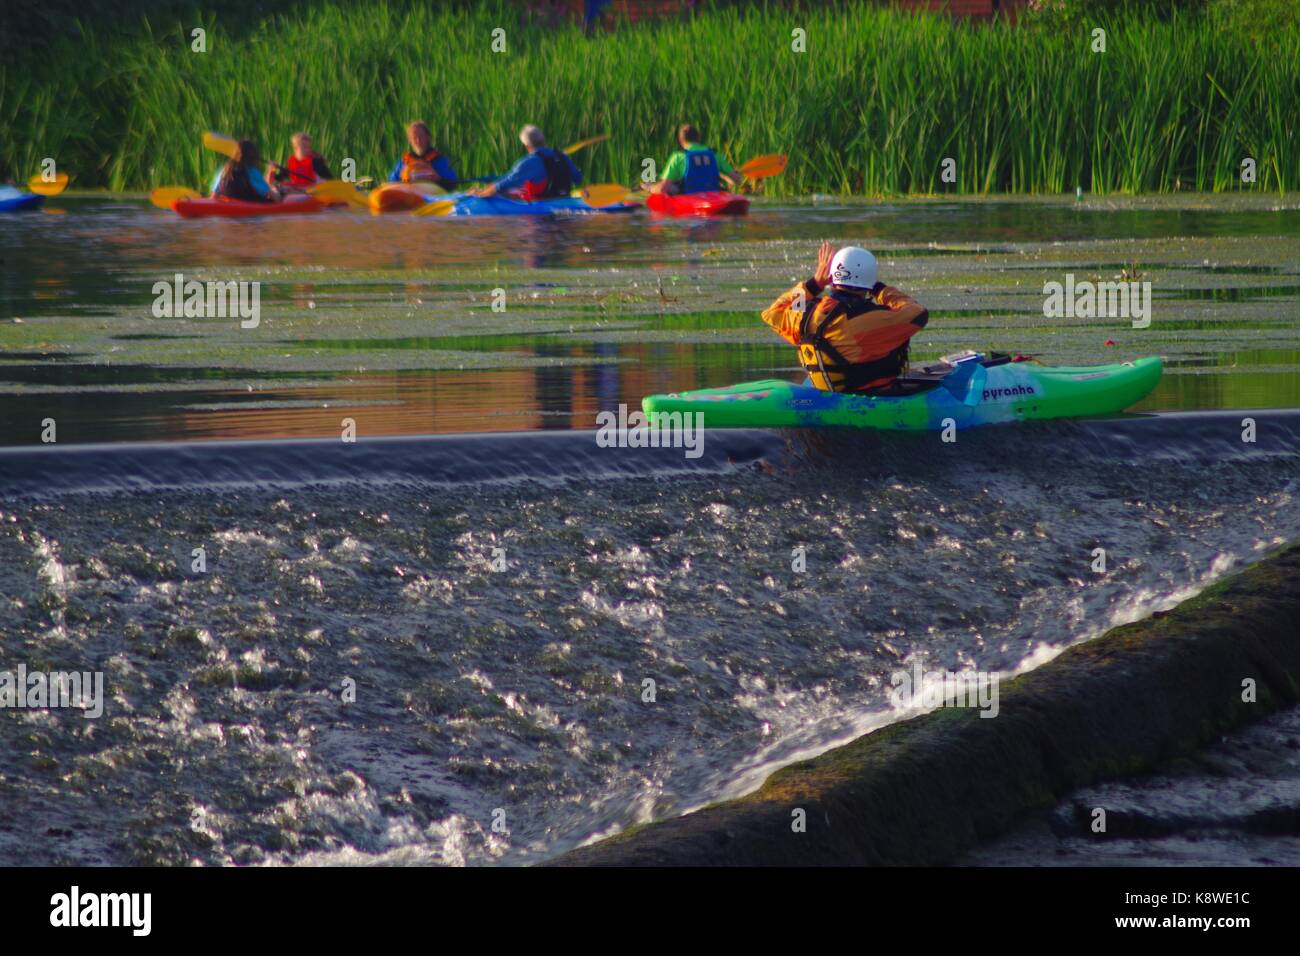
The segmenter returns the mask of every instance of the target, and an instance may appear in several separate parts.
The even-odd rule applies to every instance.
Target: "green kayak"
[[[890,394],[867,395],[830,392],[781,380],[765,380],[718,388],[644,397],[642,407],[647,416],[687,412],[702,412],[704,428],[818,427],[831,426],[916,431],[941,430],[950,424],[957,429],[1022,421],[1097,416],[1122,412],[1148,395],[1156,387],[1162,372],[1162,360],[1156,356],[1118,364],[1083,367],[1052,367],[1002,356],[987,358],[976,353],[964,353],[900,378]]]

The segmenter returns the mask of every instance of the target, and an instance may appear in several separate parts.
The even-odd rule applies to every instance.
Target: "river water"
[[[1168,606],[1300,531],[1300,242],[1300,205],[1274,200],[1175,199],[760,205],[748,220],[698,224],[605,216],[564,222],[452,222],[338,213],[294,221],[188,223],[130,199],[60,201],[66,212],[0,221],[0,522],[0,670],[103,672],[103,717],[41,707],[0,710],[0,863],[509,863],[541,860],[598,834],[746,791],[777,766],[898,718],[888,678],[919,658],[932,668],[1020,671],[1116,624]],[[653,392],[796,374],[792,354],[757,321],[756,311],[807,269],[819,237],[875,248],[885,277],[927,303],[933,320],[915,344],[921,359],[973,345],[1086,364],[1160,353],[1169,371],[1138,417],[969,432],[953,447],[926,436],[791,432],[710,433],[700,460],[673,449],[599,448],[594,415]],[[1096,280],[1133,275],[1153,283],[1152,322],[1044,318],[1042,284],[1069,275]],[[153,317],[153,285],[175,275],[261,282],[261,322]],[[359,441],[338,442],[342,418],[355,419]],[[40,444],[52,418],[58,444]]]

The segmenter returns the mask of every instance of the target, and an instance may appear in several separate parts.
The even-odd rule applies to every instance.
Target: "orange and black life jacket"
[[[431,147],[423,154],[418,156],[408,151],[403,154],[401,180],[405,182],[439,180],[432,164],[439,158],[440,154],[435,148]]]
[[[883,308],[867,297],[833,289],[824,294],[836,304],[826,311],[814,329],[811,324],[821,298],[806,302],[803,319],[800,325],[798,353],[801,364],[813,382],[819,374],[827,388],[839,392],[855,392],[874,387],[883,387],[905,371],[908,363],[909,343],[905,343],[880,358],[867,362],[850,363],[826,337],[826,332],[836,320]]]

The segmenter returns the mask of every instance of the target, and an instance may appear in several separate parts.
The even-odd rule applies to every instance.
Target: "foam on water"
[[[919,660],[930,669],[1020,672],[1107,628],[1172,604],[1300,531],[1294,415],[1260,416],[1258,444],[1243,447],[1234,416],[1162,416],[972,434],[947,450],[922,437],[801,433],[709,435],[704,463],[687,470],[650,449],[596,450],[590,434],[365,442],[340,452],[336,443],[11,452],[1,455],[0,606],[7,645],[0,665],[105,671],[106,709],[98,722],[74,712],[0,710],[0,863],[33,862],[30,833],[47,833],[40,859],[55,862],[303,864],[385,862],[467,864],[539,860],[601,833],[748,790],[773,768],[914,712],[893,706],[889,676]],[[1107,573],[1091,571],[1094,548],[1107,549]],[[206,549],[207,572],[191,570],[196,546]],[[792,549],[803,546],[807,571],[792,570]]]

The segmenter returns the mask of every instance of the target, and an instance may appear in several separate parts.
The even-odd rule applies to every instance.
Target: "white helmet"
[[[830,274],[831,284],[864,290],[869,290],[875,286],[878,280],[878,269],[876,259],[872,253],[860,247],[849,246],[839,250],[832,259]]]

